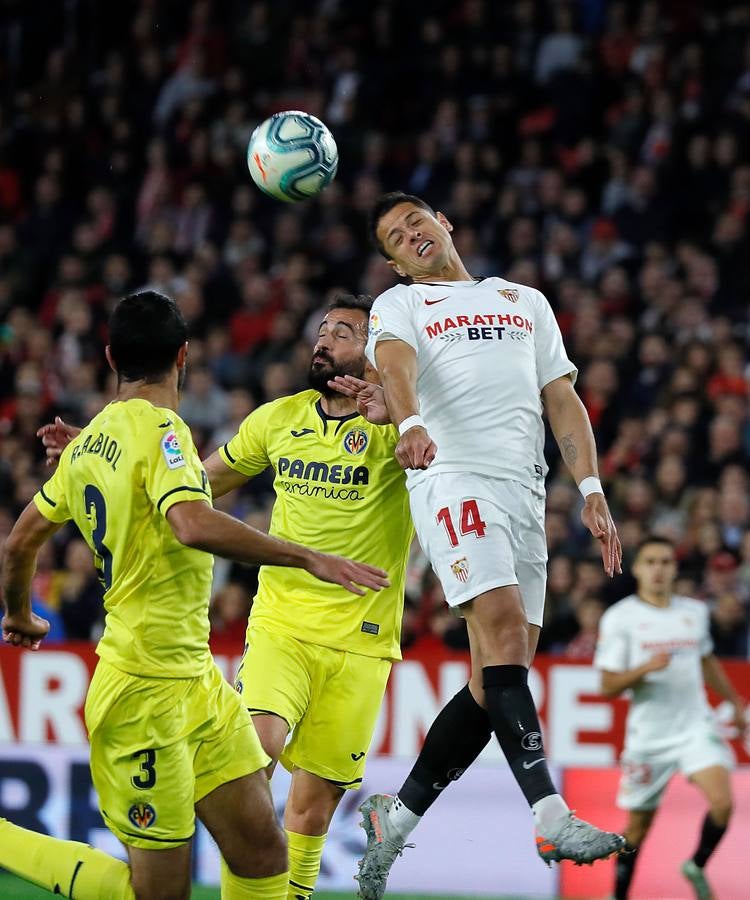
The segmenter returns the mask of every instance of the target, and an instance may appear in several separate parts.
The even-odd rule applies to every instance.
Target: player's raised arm
[[[2,564],[2,594],[5,613],[2,620],[3,641],[10,644],[36,650],[49,630],[49,622],[31,612],[31,582],[35,570],[37,557],[40,547],[62,526],[47,519],[39,512],[34,503],[30,502],[19,517],[5,543]]]
[[[328,381],[328,386],[340,393],[355,400],[358,412],[372,424],[384,425],[391,424],[391,420],[385,400],[385,394],[382,386],[348,374],[346,375],[339,375]]]
[[[430,437],[420,416],[416,389],[417,371],[417,358],[415,349],[403,340],[380,340],[376,346],[375,353],[378,369],[383,385],[386,404],[391,421],[398,426],[401,437],[395,452],[399,464],[406,469],[426,469],[435,458],[437,447]]]
[[[210,484],[213,497],[218,498],[243,485],[249,480],[249,476],[229,467],[224,461],[217,449],[203,463],[204,468]]]
[[[375,567],[340,557],[321,553],[301,545],[275,538],[213,508],[207,502],[183,501],[169,507],[166,517],[177,539],[187,546],[247,564],[260,564],[301,568],[323,581],[338,584],[355,594],[364,595],[363,587],[377,591],[389,585],[387,573]]]
[[[581,515],[582,521],[600,544],[605,572],[611,577],[617,572],[621,573],[622,550],[616,528],[599,481],[595,440],[586,409],[577,394],[570,378],[566,375],[549,382],[542,390],[542,397],[551,427],[567,467],[585,498],[584,508]]]

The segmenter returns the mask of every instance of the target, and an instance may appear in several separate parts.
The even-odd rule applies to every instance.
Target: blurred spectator
[[[583,600],[576,606],[575,615],[578,626],[578,630],[576,634],[565,646],[562,652],[564,656],[573,659],[590,659],[594,655],[598,633],[599,623],[605,607],[603,603],[594,596]]]
[[[247,591],[243,585],[233,582],[229,582],[216,592],[211,600],[210,611],[211,632],[213,636],[231,639],[240,647],[244,644],[247,621],[250,610],[250,602]]]
[[[67,638],[73,640],[97,640],[103,630],[104,611],[102,586],[98,579],[91,552],[87,544],[82,539],[78,538],[70,541],[66,548],[64,563],[65,568],[59,591],[60,613]]]
[[[210,431],[215,430],[224,425],[228,417],[230,406],[227,394],[216,382],[213,375],[209,369],[202,367],[190,369],[186,386],[181,398],[180,413],[189,426]]]
[[[749,642],[750,628],[746,611],[735,594],[725,593],[717,597],[712,606],[711,613],[711,635],[714,646],[714,652],[720,656],[733,657],[747,659],[749,655]]]

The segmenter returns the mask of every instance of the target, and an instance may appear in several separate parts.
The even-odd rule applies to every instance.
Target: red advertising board
[[[88,683],[96,661],[92,645],[72,643],[50,646],[34,653],[4,646],[0,650],[0,743],[31,742],[73,745],[86,743],[82,712]],[[548,755],[557,765],[605,767],[615,765],[622,744],[626,702],[608,700],[598,695],[598,674],[589,664],[555,657],[538,656],[530,673],[530,684],[545,727]],[[438,641],[425,641],[406,654],[405,661],[395,666],[373,745],[373,752],[412,758],[419,751],[424,734],[442,705],[467,682],[469,667],[468,654],[447,651]],[[240,659],[237,645],[217,642],[213,649],[222,670],[230,679]],[[750,700],[750,663],[733,661],[725,663],[729,675],[746,698]],[[750,745],[735,738],[732,742],[739,763],[750,763]],[[713,697],[720,720],[729,722],[730,710]]]

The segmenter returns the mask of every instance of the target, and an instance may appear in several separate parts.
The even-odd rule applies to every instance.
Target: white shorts
[[[621,758],[621,776],[617,802],[619,808],[629,810],[655,810],[672,776],[679,771],[687,778],[707,768],[718,766],[731,770],[735,767],[733,754],[713,723],[701,724],[681,738],[679,743],[667,749],[649,753],[626,749]]]
[[[520,483],[467,473],[437,473],[419,481],[410,491],[411,512],[419,541],[443,587],[447,603],[452,607],[456,607],[493,588],[518,584],[529,624],[542,626],[545,596],[547,553],[544,520],[545,499]]]

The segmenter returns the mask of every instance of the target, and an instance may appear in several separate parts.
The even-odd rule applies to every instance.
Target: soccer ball
[[[336,173],[338,164],[338,151],[333,136],[323,122],[311,115],[300,111],[291,110],[277,113],[260,124],[251,135],[247,151],[247,163],[253,181],[265,193],[277,199],[287,202],[297,202],[315,195],[331,182]]]

